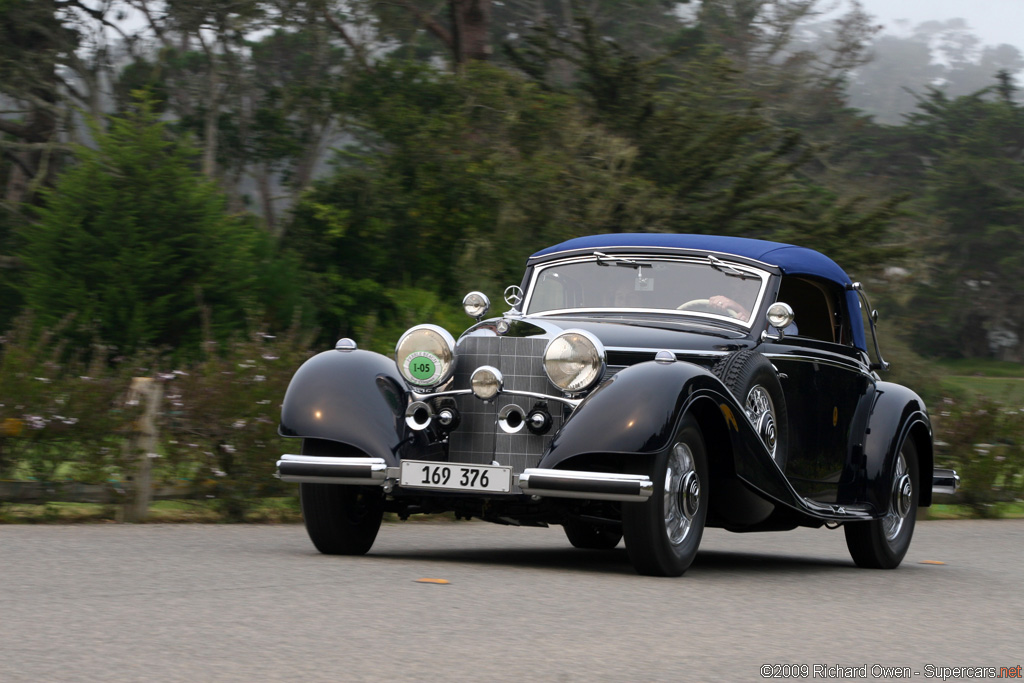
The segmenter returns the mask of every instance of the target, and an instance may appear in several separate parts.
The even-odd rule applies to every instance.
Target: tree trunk
[[[461,66],[472,60],[488,61],[492,53],[489,34],[491,21],[491,0],[451,0],[450,8],[452,13],[454,52],[456,63]]]

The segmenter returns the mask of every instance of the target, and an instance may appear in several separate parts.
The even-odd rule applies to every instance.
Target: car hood
[[[481,322],[469,330],[462,336],[553,337],[568,329],[581,329],[596,336],[608,350],[667,350],[684,353],[688,351],[729,351],[748,346],[749,333],[692,319],[681,319],[662,317],[610,316],[554,316],[493,319]]]

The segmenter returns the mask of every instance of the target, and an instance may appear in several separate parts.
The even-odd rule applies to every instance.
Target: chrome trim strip
[[[428,399],[433,398],[464,395],[473,393],[471,389],[464,389],[440,391],[435,393],[422,393],[410,388],[409,394],[414,401],[424,401]]]
[[[858,360],[850,359],[848,363],[827,358],[823,358],[812,356],[778,353],[764,353],[763,355],[770,360],[791,360],[801,362],[809,362],[818,363],[853,371],[859,371],[865,374],[871,374],[868,366]]]
[[[533,392],[517,390],[511,390],[503,388],[497,394],[502,395],[523,396],[540,399],[559,402],[567,405],[574,409],[582,402],[582,399],[575,399]],[[472,390],[468,389],[462,389],[458,390],[452,390],[428,394],[422,394],[415,391],[409,392],[414,401],[424,401],[431,398],[472,394]]]
[[[935,468],[933,472],[933,479],[932,494],[955,494],[960,485],[961,481],[960,477],[954,469]]]
[[[654,484],[647,475],[642,475],[533,468],[527,468],[518,478],[517,483],[524,493],[537,496],[630,502],[644,502],[653,494]]]
[[[696,311],[680,311],[668,309],[615,307],[617,308],[579,308],[555,309],[530,313],[527,317],[535,317],[540,318],[564,315],[576,315],[620,313],[667,315],[682,318],[689,318],[696,317],[714,321],[724,321],[749,328],[753,325],[753,321],[747,322],[734,318]]]
[[[501,393],[514,396],[523,396],[545,400],[549,400],[559,402],[567,405],[574,409],[582,403],[584,399],[575,399],[544,394],[544,393],[515,390],[503,390]]]
[[[681,349],[641,347],[612,347],[608,346],[605,351],[612,352],[637,353],[651,353],[653,361],[653,355],[662,350],[667,350],[677,355],[682,355],[688,357],[697,357],[720,358],[734,352],[731,351],[702,350],[698,351],[685,349]]]
[[[387,465],[385,459],[369,457],[327,457],[293,454],[284,454],[277,462],[278,471],[275,476],[287,482],[369,485],[382,485],[386,477]]]

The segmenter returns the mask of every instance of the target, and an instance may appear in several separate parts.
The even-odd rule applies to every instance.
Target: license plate
[[[510,493],[512,480],[512,467],[502,466],[403,460],[401,464],[400,485],[404,487],[454,490]]]

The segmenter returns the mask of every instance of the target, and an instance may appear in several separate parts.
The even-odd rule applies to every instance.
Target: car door
[[[867,355],[847,342],[849,328],[844,293],[840,286],[805,278],[785,277],[776,300],[791,304],[795,314],[795,328],[780,339],[766,341],[761,350],[781,373],[789,420],[789,450],[786,474],[795,489],[805,498],[824,503],[837,503],[841,486],[856,475],[857,469],[851,461],[859,451],[875,381],[867,366]]]

